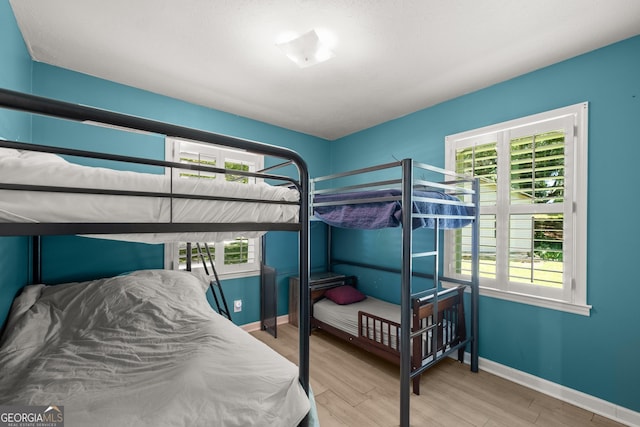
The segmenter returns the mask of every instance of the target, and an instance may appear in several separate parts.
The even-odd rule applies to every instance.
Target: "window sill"
[[[260,275],[260,269],[232,272],[222,273],[218,273],[218,276],[221,281],[232,279],[244,278],[258,276]],[[204,273],[204,268],[198,267],[193,269],[193,271],[198,271]],[[214,278],[213,277],[213,273],[210,272],[210,277]]]
[[[518,303],[531,305],[585,316],[590,316],[592,305],[577,304],[541,297],[512,292],[491,288],[481,287],[480,288],[480,295],[483,296],[505,300]],[[457,285],[451,283],[443,283],[443,287],[452,287]],[[468,286],[464,292],[470,292]]]
[[[220,281],[221,280],[234,279],[258,276],[260,275],[260,271],[259,269],[257,270],[252,270],[244,271],[232,272],[221,274],[219,274]]]

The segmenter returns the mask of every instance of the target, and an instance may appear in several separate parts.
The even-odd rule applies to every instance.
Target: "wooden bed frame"
[[[457,358],[462,363],[464,359],[464,345],[459,345],[466,340],[466,329],[464,309],[464,285],[440,291],[436,303],[432,295],[412,299],[411,356],[411,366],[413,391],[416,395],[420,395],[420,379],[422,371],[442,358],[443,353],[458,352]],[[323,298],[329,287],[323,289],[312,292],[311,327],[331,334],[393,363],[400,364],[400,324],[396,322],[362,311],[358,311],[358,335],[357,337],[313,317],[313,304]],[[357,282],[351,275],[348,284],[355,286]],[[434,322],[434,313],[437,313],[437,321]]]

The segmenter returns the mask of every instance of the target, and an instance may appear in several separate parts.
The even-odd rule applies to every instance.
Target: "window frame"
[[[588,139],[588,103],[585,102],[447,136],[445,140],[445,167],[456,171],[456,150],[495,142],[498,155],[497,165],[498,169],[497,198],[495,206],[481,206],[479,215],[496,215],[496,257],[497,261],[496,279],[479,277],[481,295],[589,316],[591,307],[587,302],[587,183]],[[531,284],[529,288],[508,280],[509,220],[503,223],[500,219],[519,212],[520,208],[510,202],[509,195],[511,164],[509,148],[511,141],[519,136],[530,135],[533,128],[540,127],[543,132],[552,122],[564,122],[565,129],[570,131],[565,137],[565,187],[569,190],[562,205],[565,221],[563,241],[564,268],[563,288],[558,292],[548,291],[538,292],[541,288]],[[469,278],[455,272],[455,230],[447,230],[445,234],[444,273],[446,277],[459,278]],[[552,209],[550,204],[536,207],[541,210]]]
[[[202,145],[206,154],[229,161],[241,162],[245,161],[254,165],[252,172],[263,169],[264,165],[264,156],[220,146],[204,144],[200,142],[177,138],[165,137],[165,158],[169,161],[179,162],[180,143]],[[254,242],[248,250],[254,254],[252,262],[241,264],[233,264],[215,263],[216,271],[220,279],[230,279],[256,276],[260,275],[262,259],[262,243],[260,238],[249,238]],[[168,269],[179,269],[179,243],[166,243],[164,251],[164,266]],[[214,245],[216,254],[224,253],[225,242],[207,242]],[[224,174],[217,174],[216,179],[225,179]],[[165,175],[171,174],[171,168],[166,168]],[[255,181],[259,182],[264,181],[256,176]],[[174,175],[179,174],[179,170],[173,170]],[[195,267],[195,269],[205,269],[202,267]]]

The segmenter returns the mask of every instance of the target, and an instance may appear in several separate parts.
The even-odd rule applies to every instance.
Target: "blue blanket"
[[[360,229],[377,229],[391,227],[397,227],[401,226],[402,208],[400,201],[391,201],[351,204],[343,204],[332,206],[314,206],[314,212],[315,216],[331,226]],[[419,201],[413,201],[413,213],[436,215],[473,216],[473,209],[465,206]],[[402,191],[394,189],[319,195],[314,196],[314,203],[343,201],[357,199],[363,199],[396,196],[400,196]],[[441,228],[447,229],[460,228],[472,223],[470,219],[446,219],[439,219]],[[441,192],[431,191],[415,191],[413,196],[449,200],[460,201],[459,199]],[[412,225],[414,229],[422,227],[434,228],[437,218],[414,218]]]

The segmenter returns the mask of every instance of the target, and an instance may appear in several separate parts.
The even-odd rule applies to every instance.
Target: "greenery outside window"
[[[480,178],[480,294],[588,315],[590,308],[586,303],[586,259],[587,131],[588,104],[584,103],[446,137],[446,168]],[[470,276],[471,230],[467,228],[448,231],[446,235],[445,276],[462,278]]]

